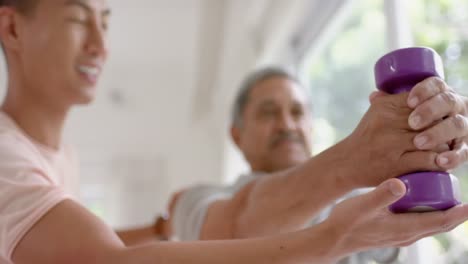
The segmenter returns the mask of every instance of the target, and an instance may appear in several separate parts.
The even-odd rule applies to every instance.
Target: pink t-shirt
[[[65,199],[72,199],[72,195],[76,193],[73,189],[77,184],[77,162],[71,148],[64,146],[57,151],[36,142],[25,134],[16,124],[13,120],[4,113],[0,111],[0,263],[11,263],[11,257],[15,248],[24,236],[38,220],[42,217],[52,208]]]

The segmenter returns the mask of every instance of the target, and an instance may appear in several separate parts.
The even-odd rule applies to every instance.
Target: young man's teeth
[[[97,75],[99,73],[99,69],[95,67],[81,66],[79,66],[78,69],[83,73],[91,75]]]

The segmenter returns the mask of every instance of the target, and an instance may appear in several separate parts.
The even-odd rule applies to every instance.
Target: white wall
[[[110,27],[110,57],[100,84],[97,100],[91,106],[75,108],[66,127],[66,137],[76,145],[81,161],[81,194],[83,202],[112,225],[119,227],[149,222],[164,208],[170,193],[188,185],[201,182],[221,183],[227,179],[231,181],[248,168],[228,137],[230,107],[239,83],[246,73],[261,63],[278,62],[287,53],[289,35],[301,20],[295,12],[318,0],[295,0],[286,2],[278,0],[135,0],[131,1],[110,1],[113,11]]]
[[[198,78],[199,58],[199,44],[201,40],[202,1],[197,0],[141,1],[114,1],[113,6],[113,16],[111,22],[110,42],[111,56],[99,89],[100,93],[96,101],[92,106],[74,111],[67,130],[69,137],[77,144],[82,163],[83,197],[88,204],[98,206],[107,220],[113,224],[119,226],[151,221],[158,211],[163,210],[168,195],[174,190],[196,181],[210,181],[217,178],[219,170],[219,144],[214,140],[219,133],[210,128],[211,124],[192,118],[193,107],[192,100]]]

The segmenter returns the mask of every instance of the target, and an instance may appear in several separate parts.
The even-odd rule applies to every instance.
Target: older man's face
[[[236,127],[232,129],[234,140],[240,149],[254,171],[271,172],[286,169],[299,164],[307,160],[311,155],[311,133],[312,127],[311,116],[308,105],[308,100],[302,88],[295,82],[283,77],[273,77],[257,83],[250,93],[246,107],[243,116],[243,121],[241,127]]]

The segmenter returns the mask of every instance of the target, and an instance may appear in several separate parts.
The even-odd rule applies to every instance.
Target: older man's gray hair
[[[279,67],[267,67],[254,71],[247,76],[242,83],[239,89],[234,102],[232,112],[232,119],[231,121],[233,126],[241,127],[242,125],[243,114],[249,98],[252,89],[259,83],[265,80],[275,77],[280,77],[288,79],[297,83],[302,87],[304,87],[299,80],[294,74],[283,68]],[[307,91],[306,93],[307,97],[308,95]]]

